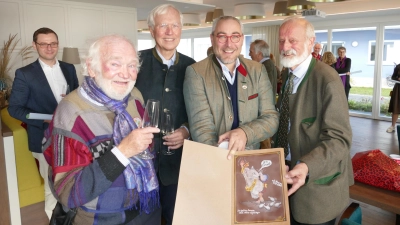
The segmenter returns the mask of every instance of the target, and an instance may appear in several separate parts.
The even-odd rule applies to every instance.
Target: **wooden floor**
[[[386,129],[390,126],[390,122],[355,117],[351,117],[350,120],[353,131],[353,142],[351,150],[351,157],[358,152],[375,149],[379,149],[386,154],[399,154],[399,150],[397,138],[397,133],[386,133]],[[362,203],[360,203],[362,209],[363,219],[363,225],[395,225],[395,214],[382,210],[379,208]],[[21,208],[22,225],[29,225],[33,224],[38,225],[48,225],[48,220],[43,209],[45,204],[42,202],[36,204]]]

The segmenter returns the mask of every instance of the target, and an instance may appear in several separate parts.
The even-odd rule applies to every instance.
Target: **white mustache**
[[[292,49],[286,51],[282,50],[281,51],[281,55],[284,56],[291,55],[295,55],[296,57],[297,53],[296,50]]]

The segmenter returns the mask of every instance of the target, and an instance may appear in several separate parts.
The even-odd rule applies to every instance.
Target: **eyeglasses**
[[[240,40],[242,36],[243,35],[233,35],[229,36],[225,35],[218,35],[216,36],[220,44],[221,43],[225,43],[230,39],[232,43],[238,43]]]
[[[39,45],[40,48],[48,48],[49,45],[51,48],[57,48],[58,46],[58,42],[53,42],[49,44],[45,43],[37,43],[35,44]]]
[[[166,29],[171,27],[172,30],[175,30],[180,29],[181,26],[177,23],[169,24],[162,23],[164,24],[157,25],[158,28],[162,30],[168,30]]]

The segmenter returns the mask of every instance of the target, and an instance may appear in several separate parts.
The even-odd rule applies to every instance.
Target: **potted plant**
[[[4,42],[3,46],[0,53],[0,90],[6,90],[11,88],[12,84],[12,80],[10,76],[10,70],[14,64],[15,63],[14,59],[15,55],[11,54],[14,52],[16,46],[20,40],[16,38],[17,34],[11,35],[10,33],[8,40]],[[26,46],[17,52],[22,57],[22,61],[30,58],[31,57],[30,55],[33,51],[31,46]]]

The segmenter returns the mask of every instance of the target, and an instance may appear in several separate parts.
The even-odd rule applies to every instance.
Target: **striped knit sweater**
[[[125,168],[111,151],[112,147],[110,143],[112,139],[114,114],[105,107],[94,104],[83,96],[80,87],[63,99],[58,106],[48,130],[45,135],[47,139],[44,148],[44,154],[50,166],[49,176],[57,197],[62,204],[70,208],[79,207],[73,224],[96,224],[100,225],[121,224],[128,222],[138,215],[138,197],[134,190],[127,190],[123,173]],[[129,100],[127,110],[138,125],[140,118],[139,111],[143,112],[143,100],[139,91],[135,87]]]

